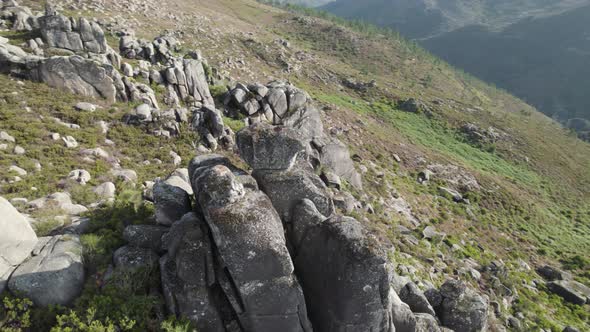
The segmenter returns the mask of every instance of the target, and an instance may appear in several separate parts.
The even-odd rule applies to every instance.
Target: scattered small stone
[[[13,165],[9,167],[9,171],[16,173],[20,176],[25,176],[27,175],[27,171],[15,165]]]
[[[74,137],[70,136],[64,136],[66,137],[62,137],[62,139],[64,143],[67,148],[77,148],[79,144],[78,143]]]
[[[79,169],[70,172],[68,176],[68,179],[75,181],[81,185],[85,185],[91,180],[91,176],[89,172],[85,170]]]
[[[16,145],[13,151],[16,155],[24,155],[26,152],[24,148],[20,146]]]
[[[86,102],[79,102],[79,103],[75,105],[75,109],[80,111],[91,112],[95,112],[97,108],[97,106],[93,104]]]
[[[2,131],[0,133],[0,140],[15,143],[15,138],[7,133],[8,132]]]

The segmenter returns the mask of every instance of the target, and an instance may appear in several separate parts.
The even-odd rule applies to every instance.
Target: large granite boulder
[[[167,254],[160,259],[160,267],[163,292],[167,307],[171,314],[188,318],[193,322],[199,331],[225,332],[220,307],[229,307],[229,303],[223,303],[221,289],[218,287],[213,249],[207,227],[202,219],[192,212],[182,217],[183,218],[173,224],[168,234],[163,237],[162,245]]]
[[[204,69],[202,60],[177,58],[173,62],[172,66],[168,67],[164,72],[164,76],[168,84],[174,87],[175,91],[181,100],[188,100],[189,96],[194,101],[199,103],[202,105],[209,105],[214,106],[214,101],[211,95],[207,81],[207,77]]]
[[[416,323],[416,327],[415,332],[442,332],[435,317],[429,314],[423,313],[415,313]],[[456,331],[461,331],[460,329]]]
[[[123,234],[123,238],[127,241],[129,245],[140,248],[151,249],[157,252],[161,250],[162,246],[161,240],[164,234],[166,234],[169,230],[169,228],[164,226],[148,225],[130,225],[125,228]]]
[[[305,154],[306,146],[297,131],[288,127],[278,126],[274,126],[264,123],[259,123],[242,129],[237,135],[237,144],[242,158],[255,170],[288,170],[293,166],[298,156]]]
[[[310,199],[323,215],[329,216],[334,213],[334,206],[331,195],[323,181],[313,171],[310,167],[300,167],[298,166],[286,171],[266,171],[254,170],[253,175],[260,187],[271,199],[275,208],[279,213],[285,222],[289,222],[293,215],[292,210],[302,199]]]
[[[95,53],[106,53],[108,48],[104,33],[100,26],[95,22],[91,22],[84,18],[75,19],[64,16],[54,11],[48,10],[45,16],[38,18],[40,30],[43,40],[48,47],[66,49],[75,52],[85,51]]]
[[[456,280],[447,280],[441,287],[440,292],[443,298],[441,303],[437,310],[438,316],[443,326],[450,328],[457,331],[474,332],[484,331],[487,327],[488,319],[488,300],[471,289],[467,287],[462,281]]]
[[[587,303],[590,304],[590,288],[574,280],[557,280],[548,283],[547,288],[553,293],[558,295],[568,302],[580,305],[583,305]]]
[[[27,53],[20,47],[10,44],[8,39],[0,36],[0,72],[13,75],[18,77],[27,78],[31,69],[36,67],[43,58]]]
[[[112,68],[108,68],[104,64],[78,56],[55,56],[39,62],[37,67],[30,71],[30,75],[31,79],[48,84],[49,86],[65,90],[69,92],[85,96],[106,99],[109,103],[114,103],[117,98],[117,89],[115,86],[115,82],[110,75]]]
[[[0,196],[0,229],[3,229],[0,233],[0,294],[5,290],[8,279],[16,267],[26,259],[34,248],[38,240],[36,235],[29,223],[6,199]]]
[[[432,316],[437,316],[433,308],[430,304],[423,292],[412,282],[405,285],[401,290],[399,294],[401,300],[409,305],[414,313],[423,313],[428,314]]]
[[[263,192],[244,187],[228,167],[219,165],[206,168],[199,168],[200,174],[192,174],[194,192],[211,233],[216,252],[221,258],[219,268],[226,272],[217,275],[221,287],[243,329],[247,331],[311,331],[303,294],[294,274],[294,267],[287,248],[281,221],[270,200]]]
[[[82,261],[82,246],[79,239],[76,235],[60,235],[56,236],[40,238],[32,257],[18,267],[11,276],[8,285],[11,292],[31,299],[36,305],[43,306],[58,304],[59,305],[69,305],[80,293],[84,284],[84,267]]]
[[[320,161],[322,165],[330,169],[341,178],[346,180],[357,189],[362,189],[362,180],[360,174],[356,171],[347,146],[337,140],[332,139],[326,144],[320,148]]]
[[[142,269],[151,272],[157,269],[159,257],[152,249],[148,248],[137,247],[130,245],[126,245],[116,250],[113,254],[113,261],[115,268],[121,270],[123,269],[132,271]]]
[[[402,302],[395,290],[391,288],[389,295],[389,301],[391,305],[391,315],[393,324],[396,332],[416,332],[416,327],[417,323],[416,318],[414,314],[410,308],[406,303]]]
[[[294,262],[305,296],[311,320],[315,329],[321,331],[395,331],[392,310],[390,276],[383,253],[378,252],[376,244],[364,232],[360,223],[353,218],[337,216],[330,218],[324,217],[310,200],[303,200],[296,208],[293,215],[292,228],[288,232],[293,251]],[[400,312],[397,317],[400,325],[406,324],[410,326],[412,322],[411,318],[401,317],[404,313]]]
[[[228,112],[234,115],[240,113],[248,117],[250,124],[261,122],[265,122],[276,125],[281,125],[291,121],[291,124],[306,122],[302,113],[296,114],[298,112],[303,110],[308,106],[311,99],[307,93],[288,83],[275,81],[264,86],[260,84],[253,84],[249,86],[238,84],[233,90],[229,92],[225,101],[226,108]],[[315,124],[309,122],[308,124],[317,129],[321,129],[321,121],[319,127]]]
[[[227,114],[236,118],[244,115],[248,117],[249,127],[242,130],[238,135],[238,145],[242,156],[250,165],[254,169],[262,169],[266,167],[274,167],[268,169],[288,169],[282,164],[295,159],[289,159],[294,154],[292,150],[298,146],[293,145],[293,141],[298,141],[305,149],[308,158],[315,168],[320,165],[329,169],[339,177],[346,180],[357,189],[362,189],[362,180],[360,175],[356,170],[348,150],[347,146],[334,137],[328,137],[324,132],[320,113],[313,104],[311,98],[303,91],[289,84],[278,82],[272,82],[265,86],[258,84],[247,87],[240,83],[228,93],[225,101]],[[269,158],[265,155],[276,154],[276,158]],[[272,125],[280,129],[272,130]]]
[[[183,189],[165,182],[166,181],[158,181],[153,188],[153,193],[156,210],[156,222],[161,225],[169,226],[179,219],[185,214],[191,211],[191,204],[189,194]]]

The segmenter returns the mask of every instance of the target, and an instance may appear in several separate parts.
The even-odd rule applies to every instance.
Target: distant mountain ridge
[[[590,0],[476,0],[472,1],[448,0],[368,0],[364,1],[348,0],[338,0],[325,5],[321,8],[340,16],[351,18],[360,18],[380,25],[393,27],[409,37],[419,39],[431,37],[438,34],[452,31],[470,25],[484,25],[497,29],[502,28],[526,18],[551,16],[590,4]],[[315,2],[311,0],[302,2]]]
[[[360,19],[397,30],[408,38],[418,40],[425,48],[457,67],[514,94],[532,104],[544,113],[556,119],[586,136],[590,136],[590,99],[586,96],[590,88],[590,26],[590,0],[567,0],[561,1],[539,0],[483,0],[466,2],[457,0],[369,0],[365,1],[347,0],[338,0],[320,8],[342,17]]]

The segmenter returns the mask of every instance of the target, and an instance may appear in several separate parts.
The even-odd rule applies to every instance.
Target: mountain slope
[[[590,7],[589,1],[475,1],[466,3],[459,1],[440,2],[414,1],[374,1],[362,2],[341,0],[327,5],[322,8],[339,16],[364,20],[398,30],[405,36],[414,39],[430,51],[456,66],[486,81],[505,89],[529,102],[544,113],[557,119],[565,125],[578,131],[583,139],[590,131],[590,115],[588,101],[585,95],[590,83],[586,65],[588,61],[590,42],[587,23]]]
[[[449,278],[461,279],[499,305],[496,313],[489,312],[491,329],[502,330],[510,317],[518,320],[525,330],[550,329],[559,332],[566,326],[586,327],[590,316],[588,305],[571,304],[549,291],[536,269],[547,264],[571,274],[577,281],[590,285],[587,272],[590,248],[590,147],[521,100],[458,71],[401,38],[351,24],[340,24],[294,11],[286,11],[248,0],[84,1],[63,0],[61,10],[72,16],[96,17],[107,34],[108,43],[117,50],[121,31],[133,29],[138,37],[152,40],[166,32],[179,39],[178,56],[194,57],[198,48],[208,65],[204,68],[218,109],[223,112],[225,124],[237,131],[243,127],[242,115],[234,119],[224,100],[229,87],[286,79],[309,93],[320,112],[325,132],[345,143],[363,180],[363,191],[344,181],[333,192],[341,203],[352,197],[356,205],[341,207],[338,212],[355,218],[378,241],[396,272],[424,289],[437,289]],[[122,230],[125,225],[152,222],[153,204],[142,199],[141,183],[165,176],[187,163],[195,154],[202,155],[205,142],[186,122],[178,126],[179,136],[155,136],[152,127],[129,126],[123,117],[136,111],[137,103],[121,102],[110,104],[104,100],[77,96],[11,76],[0,75],[0,127],[17,140],[0,151],[0,193],[7,198],[35,200],[58,190],[69,190],[75,203],[91,206],[95,201],[89,187],[63,182],[71,171],[83,167],[91,174],[90,187],[111,179],[112,160],[88,161],[80,151],[100,147],[117,159],[122,168],[136,170],[136,185],[117,182],[117,196],[113,204],[88,211],[91,222],[90,232],[82,237],[89,278],[81,296],[71,309],[78,315],[85,315],[88,308],[96,309],[96,320],[132,318],[139,322],[135,330],[159,331],[164,316],[158,278],[115,276],[115,288],[105,287],[114,251],[124,244]],[[42,331],[55,324],[55,311],[36,309],[34,331]],[[74,137],[81,146],[68,149],[48,135],[56,132]],[[48,229],[57,219],[52,210],[32,215]],[[93,113],[78,112],[72,107],[82,100],[103,107]],[[1,32],[18,46],[30,38],[27,33]],[[166,88],[150,82],[164,114]],[[234,150],[217,149],[236,165],[246,167]],[[10,166],[16,165],[29,172],[18,181]],[[82,126],[80,131],[56,122],[54,117]],[[103,134],[95,121],[109,122],[111,130]],[[135,59],[121,60],[136,69],[146,65]],[[135,82],[145,82],[139,70],[130,74]],[[15,154],[15,144],[21,145],[27,153]],[[23,1],[40,10],[38,1]],[[180,164],[170,151],[181,157]],[[164,69],[155,63],[151,68]]]
[[[492,82],[503,88],[528,101],[550,116],[560,119],[568,119],[580,117],[589,118],[590,103],[585,93],[590,87],[588,66],[584,65],[590,61],[590,30],[586,23],[590,18],[590,5],[562,14],[544,18],[525,20],[507,27],[500,32],[492,32],[483,27],[467,27],[423,42],[424,46],[447,61],[487,81]]]

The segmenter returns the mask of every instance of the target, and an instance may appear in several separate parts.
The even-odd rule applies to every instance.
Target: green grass
[[[517,165],[500,157],[496,154],[479,149],[459,139],[457,131],[446,126],[444,122],[427,118],[425,115],[405,112],[397,110],[395,104],[378,102],[368,103],[362,100],[339,95],[316,94],[314,97],[323,102],[331,103],[336,105],[354,110],[361,114],[376,116],[386,121],[393,127],[408,138],[411,142],[428,148],[468,167],[492,175],[498,175],[521,184],[538,189],[542,181],[541,176],[521,165]]]

